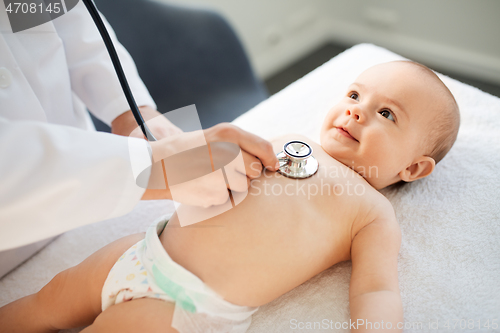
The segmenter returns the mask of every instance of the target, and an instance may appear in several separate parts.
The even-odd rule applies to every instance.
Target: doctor
[[[3,0],[0,3],[0,251],[32,243],[83,225],[126,214],[131,211],[140,199],[169,199],[169,190],[146,190],[137,186],[131,168],[131,162],[143,163],[151,158],[147,141],[137,138],[130,139],[121,135],[128,135],[137,126],[122,91],[105,47],[95,26],[83,3],[79,2],[72,10],[52,21],[18,33],[12,33]],[[226,123],[203,131],[207,141],[230,141],[242,147],[248,178],[257,177],[260,171],[248,166],[259,159],[265,167],[275,170],[277,161],[269,142]],[[116,38],[110,26],[106,22],[134,96],[146,121],[159,115],[154,102],[139,77],[132,59]],[[159,141],[152,146],[154,156],[156,150],[167,150],[187,139],[175,135],[181,131],[163,117],[150,128]],[[88,113],[86,107],[97,117],[112,127],[112,132],[119,135],[96,132]],[[198,198],[194,192],[189,203],[206,203],[207,198]]]

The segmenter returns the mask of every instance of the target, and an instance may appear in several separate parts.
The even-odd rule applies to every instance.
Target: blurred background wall
[[[500,0],[494,0],[349,0],[157,0],[175,4],[211,8],[223,14],[236,31],[242,41],[254,68],[261,79],[267,80],[328,44],[345,48],[361,42],[370,42],[386,48],[409,58],[423,63],[434,69],[459,78],[468,78],[500,86]]]

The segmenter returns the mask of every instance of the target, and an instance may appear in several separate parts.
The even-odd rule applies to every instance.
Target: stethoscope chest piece
[[[295,140],[287,143],[283,146],[283,151],[277,154],[280,163],[280,167],[277,171],[287,177],[301,179],[310,177],[317,172],[319,165],[318,161],[312,156],[313,149],[306,143],[302,141]]]

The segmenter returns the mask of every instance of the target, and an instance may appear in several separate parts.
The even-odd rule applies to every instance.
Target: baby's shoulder
[[[364,211],[363,217],[357,223],[357,225],[353,225],[352,238],[353,239],[359,231],[371,225],[376,225],[378,229],[379,227],[396,234],[400,234],[400,229],[398,224],[393,206],[389,200],[377,190],[373,189],[373,191],[369,191],[367,192],[363,201]]]
[[[394,209],[390,201],[382,194],[378,190],[373,190],[376,192],[374,196],[375,197],[374,202],[374,206],[375,218],[381,220],[386,220],[397,223]]]

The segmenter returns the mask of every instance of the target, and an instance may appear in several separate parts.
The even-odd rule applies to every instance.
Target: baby
[[[95,253],[80,264],[59,274],[36,294],[25,297],[0,309],[0,332],[53,332],[59,329],[90,325],[82,331],[86,333],[103,332],[245,332],[250,324],[251,316],[260,306],[273,300],[335,264],[347,260],[353,261],[349,295],[351,321],[381,322],[391,332],[402,331],[403,311],[398,284],[397,260],[401,238],[400,230],[391,204],[378,190],[399,182],[410,182],[428,176],[451,148],[457,136],[459,121],[458,107],[451,93],[435,74],[426,67],[412,62],[396,61],[375,66],[362,73],[349,88],[342,100],[329,111],[321,129],[321,145],[311,144],[321,169],[313,176],[303,180],[296,180],[266,171],[252,182],[245,200],[227,212],[191,226],[181,227],[176,215],[160,219],[144,234],[133,235],[117,240]],[[296,139],[312,143],[305,138],[292,135],[273,140],[275,152],[280,151],[284,143]],[[361,331],[371,329],[362,325],[349,327]]]

